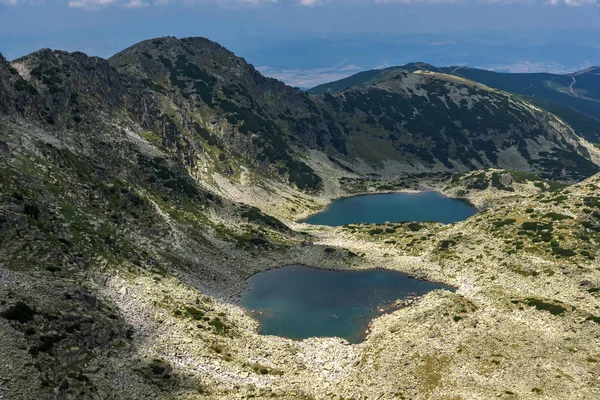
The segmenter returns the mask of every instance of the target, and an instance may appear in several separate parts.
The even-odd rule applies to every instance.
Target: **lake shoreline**
[[[362,197],[392,194],[418,195],[426,193],[436,193],[448,199],[462,202],[477,211],[475,214],[483,210],[478,207],[466,197],[450,196],[442,189],[430,187],[425,187],[418,190],[413,189],[391,190],[368,192],[361,192],[342,196],[330,199],[328,203],[321,209],[319,211],[313,212],[301,218],[293,219],[294,223],[311,225],[316,226],[344,226],[342,225],[326,225],[306,222],[311,218],[317,215],[327,212],[336,201]],[[393,223],[428,222],[426,221],[416,221],[405,220],[401,221],[396,221]],[[360,222],[363,224],[371,224],[376,225],[382,223]],[[440,222],[446,225],[461,221],[454,221],[454,222],[446,223]]]
[[[247,286],[241,295],[239,305],[246,315],[258,323],[257,333],[261,335],[273,335],[295,341],[301,341],[311,338],[327,338],[332,337],[344,339],[350,345],[359,344],[365,341],[371,330],[371,323],[382,316],[413,305],[430,292],[444,290],[453,293],[458,289],[445,283],[427,280],[401,271],[381,267],[357,270],[353,269],[342,269],[320,268],[297,264],[292,264],[275,268],[255,274],[246,280]],[[305,302],[304,296],[324,303],[327,315],[313,312],[304,308]],[[349,303],[345,301],[330,303],[332,292],[337,300],[350,296],[354,301]],[[300,321],[304,321],[299,328],[292,326]],[[308,321],[312,321],[314,325],[303,325]],[[281,310],[281,304],[287,305]],[[311,289],[303,290],[303,286]],[[285,333],[287,328],[291,333]]]

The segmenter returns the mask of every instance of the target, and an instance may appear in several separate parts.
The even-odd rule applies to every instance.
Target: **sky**
[[[108,57],[141,40],[163,36],[203,36],[220,43],[253,64],[264,74],[278,78],[289,84],[305,88],[344,77],[362,70],[422,61],[440,66],[467,65],[500,71],[523,72],[569,72],[600,64],[600,0],[0,0],[0,53],[11,60],[45,47]]]

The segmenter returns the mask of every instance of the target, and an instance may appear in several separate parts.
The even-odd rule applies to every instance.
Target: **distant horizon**
[[[496,71],[569,73],[600,64],[600,0],[259,0],[0,0],[0,52],[11,61],[43,47],[80,52],[106,58],[144,39],[166,36],[185,37],[205,37],[217,42],[250,62],[265,75],[277,78],[293,86],[305,88],[341,79],[357,72],[420,61],[439,66],[467,65]]]
[[[293,87],[296,87],[302,90],[308,90],[321,85],[338,81],[366,71],[391,69],[398,68],[411,64],[427,64],[439,68],[461,67],[485,70],[500,73],[546,73],[564,75],[568,75],[580,72],[590,68],[600,67],[600,63],[586,65],[574,66],[570,68],[561,66],[541,65],[528,64],[525,62],[502,66],[493,65],[459,64],[434,64],[430,62],[418,60],[405,62],[392,65],[379,65],[369,68],[362,68],[354,65],[338,68],[338,72],[330,79],[325,78],[330,75],[316,73],[312,80],[316,84],[309,86],[296,85],[293,79],[285,79],[291,76],[285,72],[300,70],[289,69],[282,72],[278,71],[272,71],[270,67],[262,66],[257,66],[256,63],[224,45],[224,44],[205,36],[185,36],[165,35],[156,37],[149,37],[122,48],[109,56],[104,56],[93,54],[89,54],[84,51],[78,50],[68,50],[57,48],[42,47],[33,51],[15,58],[6,58],[11,62],[45,48],[52,50],[72,52],[81,52],[91,57],[99,57],[104,59],[108,59],[118,53],[140,42],[155,39],[161,37],[175,37],[179,39],[186,37],[201,37],[219,44],[231,51],[237,56],[243,58],[265,76],[277,79]],[[0,54],[5,55],[0,48]]]

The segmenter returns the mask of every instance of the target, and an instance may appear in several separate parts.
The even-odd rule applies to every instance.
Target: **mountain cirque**
[[[364,87],[316,98],[267,78],[217,44],[203,39],[162,38],[140,43],[106,61],[76,53],[43,50],[11,62],[0,57],[0,342],[5,361],[0,366],[0,397],[14,399],[132,399],[147,398],[214,399],[255,398],[356,399],[595,398],[600,397],[600,263],[600,180],[597,151],[560,119],[512,95],[440,73],[405,71]],[[331,269],[385,267],[455,286],[458,292],[434,291],[408,307],[374,320],[366,341],[355,346],[334,338],[315,338],[299,342],[256,334],[257,324],[236,304],[246,278],[259,271],[293,263]],[[333,228],[295,223],[339,195],[432,187],[450,195],[467,198],[483,211],[466,221],[446,226],[434,223],[386,225],[380,232],[365,224]],[[365,141],[391,148],[374,160],[375,147],[364,148]],[[539,178],[530,172],[566,182],[587,178],[572,185]],[[437,112],[433,127],[421,118]],[[514,155],[512,166],[501,162],[508,153]],[[447,156],[433,152],[447,142]],[[521,171],[480,168],[510,166]],[[458,128],[457,118],[471,125]],[[491,120],[476,120],[480,112]]]

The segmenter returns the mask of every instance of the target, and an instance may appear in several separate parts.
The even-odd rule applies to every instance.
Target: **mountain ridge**
[[[305,90],[312,94],[322,94],[326,92],[330,92],[344,89],[353,85],[351,85],[340,88],[337,86],[348,80],[356,80],[357,84],[365,83],[369,81],[371,77],[378,77],[383,72],[397,70],[410,70],[421,69],[435,71],[457,71],[461,69],[484,71],[496,74],[514,75],[535,75],[564,76],[569,77],[592,72],[596,70],[600,70],[600,66],[593,66],[582,70],[569,73],[558,74],[547,72],[531,72],[525,73],[503,72],[499,72],[460,65],[452,65],[445,67],[437,67],[427,63],[417,61],[398,66],[393,66],[380,69],[374,69],[362,71],[336,81],[327,82]],[[335,89],[330,85],[336,84]]]
[[[360,73],[336,82],[320,85],[307,91],[314,95],[343,90],[355,85],[364,84],[373,79],[378,79],[386,73],[397,70],[413,70],[417,68],[460,76],[485,84],[491,87],[522,95],[526,100],[534,103],[543,108],[547,108],[563,118],[589,140],[600,143],[600,116],[598,103],[600,99],[599,91],[600,85],[600,80],[594,72],[600,68],[596,66],[580,71],[568,74],[534,73],[513,73],[497,72],[461,66],[435,67],[425,63],[411,63],[404,66],[390,67],[383,70],[374,70]],[[576,76],[583,76],[585,80],[581,89],[582,80],[577,80]],[[593,97],[586,97],[587,93]]]
[[[374,160],[357,140],[357,135],[370,137],[380,133],[357,121],[358,109],[333,109],[324,102],[274,79],[265,77],[252,66],[220,45],[205,38],[183,38],[165,37],[143,41],[119,52],[108,60],[86,56],[82,53],[41,50],[13,61],[10,66],[18,72],[20,89],[15,96],[36,106],[45,102],[44,108],[28,111],[42,117],[42,121],[56,128],[78,129],[95,124],[102,112],[111,115],[129,129],[158,133],[158,137],[148,133],[153,139],[163,142],[179,160],[185,160],[190,171],[198,167],[193,161],[204,148],[200,143],[212,145],[211,166],[203,167],[239,175],[241,166],[257,168],[273,178],[290,182],[304,190],[319,190],[323,180],[303,158],[307,148],[321,151],[357,167],[366,161],[373,173],[382,168],[384,159]],[[428,144],[422,141],[410,144],[412,151],[401,147],[383,152],[390,162],[407,171],[435,169],[463,171],[475,167],[471,160],[478,160],[480,166],[496,166],[494,158],[481,159],[481,151],[465,140],[465,153],[471,155],[449,161],[444,154],[432,155]],[[522,168],[554,178],[572,180],[593,172],[592,165],[571,171],[550,166],[554,160],[535,165],[520,161]],[[581,159],[591,157],[580,147],[556,142],[558,147]],[[440,85],[471,85],[470,81],[454,82],[450,75],[440,76]],[[428,141],[448,127],[439,124],[428,128]],[[421,121],[408,130],[409,136],[399,132],[407,140],[423,128]],[[555,128],[542,122],[542,114],[534,116],[548,135]],[[492,125],[494,118],[488,116],[477,127],[483,135],[487,124]],[[415,63],[406,67],[414,73],[430,65]],[[517,129],[532,123],[520,122],[501,129]],[[433,116],[437,113],[421,102],[422,111]],[[470,108],[459,105],[460,112],[470,114]],[[383,75],[394,74],[396,70],[392,68],[384,71]],[[447,137],[446,143],[455,143],[455,138]],[[486,88],[482,88],[489,95],[498,96]]]

